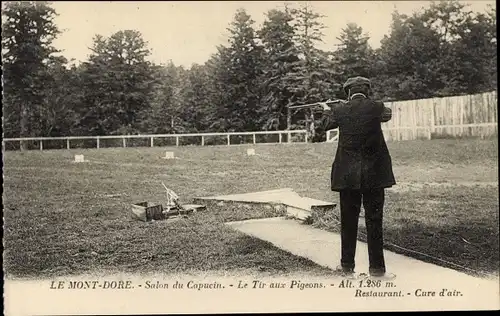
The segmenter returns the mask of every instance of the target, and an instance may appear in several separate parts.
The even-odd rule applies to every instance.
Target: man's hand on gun
[[[323,111],[331,111],[331,107],[326,103],[331,102],[333,101],[331,100],[327,100],[326,102],[322,102],[318,103],[322,106]]]

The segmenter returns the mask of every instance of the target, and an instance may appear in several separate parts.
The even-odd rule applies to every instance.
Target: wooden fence
[[[387,140],[403,140],[426,139],[449,137],[484,137],[497,135],[497,117],[498,113],[497,96],[497,91],[480,94],[438,98],[414,100],[398,102],[389,102],[385,104],[392,109],[393,116],[391,121],[383,124],[384,134]]]
[[[498,112],[497,91],[479,94],[438,98],[392,102],[388,102],[384,104],[392,109],[392,118],[389,122],[381,124],[387,141],[445,138],[474,137],[483,137],[496,136],[498,132],[497,127],[498,123],[497,118]],[[327,131],[327,140],[334,140],[337,134],[337,130]]]
[[[284,143],[308,143],[308,134],[306,130],[288,130],[284,131],[233,132],[223,133],[206,133],[172,134],[131,135],[91,136],[46,137],[20,138],[9,138],[3,139],[3,150],[18,150],[24,148],[28,150],[37,149],[41,150],[48,149],[96,148],[123,147],[149,147],[199,145],[203,146],[210,145],[230,145],[253,144]]]

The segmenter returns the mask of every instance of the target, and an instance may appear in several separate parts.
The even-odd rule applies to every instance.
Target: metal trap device
[[[155,220],[163,220],[177,216],[185,216],[198,210],[201,210],[207,207],[203,205],[193,204],[180,204],[178,195],[172,190],[166,187],[162,181],[162,184],[166,191],[167,198],[165,206],[160,203],[146,201],[132,204],[131,212],[134,219],[146,222]]]

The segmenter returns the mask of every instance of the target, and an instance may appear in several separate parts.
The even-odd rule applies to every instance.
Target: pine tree
[[[219,56],[223,63],[218,65],[224,68],[218,71],[221,88],[225,90],[223,104],[218,108],[217,113],[220,119],[214,122],[219,128],[228,131],[245,131],[258,130],[262,124],[260,115],[258,114],[262,112],[260,108],[261,94],[260,86],[258,81],[261,76],[263,67],[262,52],[262,47],[258,45],[256,36],[253,26],[254,22],[244,9],[240,9],[236,13],[233,21],[228,29],[230,33],[229,44],[228,48],[221,48],[219,52]]]
[[[154,80],[151,65],[145,58],[150,54],[140,32],[132,30],[118,31],[108,38],[96,36],[89,61],[83,64],[83,71],[84,107],[80,109],[80,132],[96,135],[135,133],[142,125],[138,120],[142,111],[146,111],[149,106],[153,89]]]
[[[53,21],[56,14],[55,10],[46,2],[22,2],[7,2],[2,13],[4,17],[2,25],[2,48],[5,52],[3,56],[4,105],[5,129],[6,136],[17,136],[21,137],[38,136],[42,133],[39,123],[42,119],[42,115],[45,99],[44,83],[50,79],[48,65],[57,51],[52,45],[53,41],[60,32]],[[21,149],[24,149],[23,143]]]
[[[326,27],[318,20],[324,16],[316,13],[307,3],[298,9],[293,11],[295,16],[296,39],[300,59],[296,64],[295,73],[294,96],[291,100],[290,105],[310,103],[323,101],[334,96],[334,91],[337,88],[334,81],[334,73],[333,64],[329,58],[329,54],[316,48],[317,43],[321,42],[324,35],[321,31]],[[305,124],[310,133],[311,139],[315,139],[316,130],[315,125],[317,120],[316,109],[310,109],[305,111],[305,116],[303,120],[298,119],[296,123]],[[292,113],[289,112],[288,119],[288,128],[291,128],[290,124],[296,117],[292,117]]]
[[[394,12],[390,34],[381,41],[381,47],[378,52],[378,62],[377,71],[378,75],[375,81],[379,83],[379,87],[383,87],[383,91],[376,91],[379,96],[385,95],[397,100],[403,100],[434,97],[435,91],[444,88],[442,61],[439,57],[441,44],[439,35],[422,21],[417,13],[411,16],[402,15]]]
[[[496,83],[496,27],[491,12],[486,14],[480,13],[474,14],[468,10],[465,5],[457,1],[442,1],[410,16],[394,13],[390,34],[383,39],[381,47],[377,54],[378,59],[376,80],[383,89],[376,91],[379,96],[385,95],[397,100],[415,99],[483,92],[493,88],[492,82]]]
[[[177,129],[180,125],[180,114],[178,98],[179,82],[179,68],[171,61],[165,65],[155,65],[152,69],[152,73],[155,80],[152,90],[150,102],[148,107],[140,111],[140,117],[141,127],[142,132],[164,134],[169,133],[177,133]]]
[[[284,11],[274,9],[267,12],[267,18],[259,32],[259,34],[265,49],[265,69],[262,81],[262,87],[264,94],[263,104],[265,108],[265,112],[261,114],[266,117],[264,129],[268,130],[273,129],[277,130],[286,128],[286,119],[287,107],[293,94],[295,82],[292,79],[297,65],[299,61],[297,48],[294,41],[295,35],[295,29],[291,24],[293,17],[289,10],[285,9]]]
[[[188,71],[185,86],[182,91],[183,95],[182,99],[185,105],[186,110],[183,117],[186,121],[191,122],[190,127],[194,131],[199,132],[203,132],[210,126],[209,115],[212,104],[211,97],[210,99],[211,93],[208,74],[208,68],[204,65],[193,65]]]
[[[207,98],[211,103],[211,107],[206,110],[207,119],[210,123],[208,127],[208,131],[218,132],[230,130],[232,117],[230,115],[230,109],[227,108],[233,101],[233,97],[232,90],[227,89],[227,85],[231,85],[232,76],[230,72],[231,68],[230,67],[231,56],[228,48],[221,45],[217,47],[217,52],[211,56],[209,60],[205,64],[207,71],[207,76],[208,80],[207,85]]]
[[[374,74],[373,70],[374,54],[368,43],[369,37],[366,33],[365,35],[361,27],[354,23],[349,23],[342,31],[339,37],[337,38],[340,42],[339,49],[334,52],[334,58],[336,66],[336,72],[335,77],[339,82],[344,81],[349,77],[360,76],[371,78]]]

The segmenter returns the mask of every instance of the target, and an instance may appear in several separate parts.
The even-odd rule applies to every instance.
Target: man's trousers
[[[341,266],[345,269],[350,269],[354,270],[355,264],[355,257],[359,216],[362,203],[364,208],[365,212],[369,261],[369,269],[370,273],[385,273],[385,264],[383,250],[383,211],[385,195],[384,188],[379,189],[363,190],[346,190],[340,191],[341,230]]]

